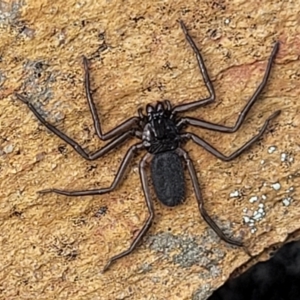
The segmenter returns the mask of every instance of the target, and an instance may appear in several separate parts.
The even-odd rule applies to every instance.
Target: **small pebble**
[[[260,220],[262,218],[262,214],[257,212],[253,217],[254,220]]]
[[[281,186],[280,183],[275,183],[271,185],[274,190],[280,190]]]
[[[287,154],[285,153],[281,153],[281,160],[282,162],[286,161],[287,158]]]
[[[250,218],[248,216],[244,216],[243,218],[245,223],[249,223],[250,222]]]
[[[284,198],[282,201],[283,205],[285,206],[289,206],[291,203],[292,198],[290,197],[286,197],[288,198]]]
[[[258,199],[258,197],[256,196],[252,196],[249,200],[250,203],[253,203],[257,201]]]
[[[8,145],[3,148],[3,151],[7,154],[12,152],[14,148],[15,147],[11,144]]]
[[[270,146],[268,149],[268,153],[271,154],[276,150],[276,147],[274,146]]]
[[[226,18],[224,22],[226,24],[224,25],[229,25],[229,24],[231,20],[232,19]]]
[[[263,214],[264,212],[263,208],[259,208],[258,211],[258,213]]]
[[[230,192],[230,197],[240,197],[241,195],[239,191],[237,190],[235,191],[231,193]]]
[[[262,195],[262,199],[265,200],[267,199],[266,195]]]

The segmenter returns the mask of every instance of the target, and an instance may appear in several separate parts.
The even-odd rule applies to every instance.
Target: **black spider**
[[[235,158],[261,137],[268,125],[270,120],[280,115],[280,110],[276,111],[267,119],[257,135],[229,156],[226,156],[195,134],[181,131],[186,125],[190,125],[215,131],[227,133],[237,132],[249,111],[266,85],[270,72],[272,63],[279,48],[279,42],[276,42],[269,59],[263,80],[240,114],[235,125],[231,127],[216,124],[190,117],[178,117],[178,113],[198,108],[215,100],[215,92],[198,48],[189,34],[183,22],[179,21],[186,39],[192,48],[196,56],[200,70],[209,93],[208,98],[172,107],[169,101],[158,102],[155,106],[148,104],[146,108],[146,115],[143,114],[142,109],[138,109],[138,115],[130,118],[108,132],[102,134],[99,118],[91,95],[88,65],[87,59],[83,56],[83,61],[85,73],[85,80],[86,96],[93,119],[96,132],[99,138],[104,141],[111,140],[101,149],[91,154],[87,153],[79,144],[49,123],[41,116],[30,102],[23,95],[15,94],[19,99],[26,104],[42,124],[72,147],[84,158],[88,160],[95,160],[112,150],[133,135],[142,140],[129,148],[110,187],[106,188],[90,190],[70,191],[55,189],[46,189],[38,192],[43,193],[52,192],[69,196],[99,195],[110,192],[120,183],[129,164],[136,151],[146,149],[147,153],[142,159],[139,166],[139,172],[149,214],[147,219],[139,233],[135,238],[128,249],[110,258],[103,271],[107,270],[111,263],[122,257],[131,253],[149,228],[154,217],[154,212],[145,168],[151,161],[151,172],[154,188],[158,199],[167,206],[176,206],[183,202],[185,195],[185,186],[182,159],[186,162],[196,195],[200,213],[204,219],[218,235],[222,239],[228,243],[238,246],[242,246],[241,242],[226,236],[207,213],[204,207],[199,185],[193,164],[187,152],[181,148],[181,144],[191,139],[195,143],[223,161],[229,161]]]

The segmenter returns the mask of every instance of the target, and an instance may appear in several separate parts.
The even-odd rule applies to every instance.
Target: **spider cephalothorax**
[[[138,109],[138,115],[130,118],[106,133],[102,133],[99,117],[91,95],[89,78],[88,61],[84,56],[85,84],[87,99],[94,123],[96,133],[101,140],[109,142],[99,150],[93,153],[88,153],[75,141],[45,120],[27,98],[17,93],[17,98],[24,102],[39,120],[51,131],[71,146],[84,158],[88,160],[94,160],[99,158],[114,149],[133,135],[142,140],[129,148],[110,187],[91,190],[70,191],[57,189],[46,189],[39,192],[46,193],[52,192],[69,196],[99,195],[110,192],[115,189],[122,179],[128,166],[136,151],[144,148],[147,152],[140,162],[139,171],[143,190],[149,215],[142,228],[133,240],[128,249],[110,258],[104,269],[107,270],[111,263],[133,251],[137,244],[150,227],[154,214],[153,206],[148,184],[148,180],[145,167],[151,162],[151,175],[155,191],[158,199],[167,206],[177,206],[184,200],[185,192],[183,165],[185,161],[193,186],[200,213],[204,219],[219,236],[223,240],[233,245],[242,246],[241,242],[226,236],[205,210],[195,169],[188,153],[181,148],[181,142],[191,140],[221,160],[226,161],[234,159],[261,137],[270,121],[280,114],[279,110],[268,117],[258,134],[229,156],[226,156],[204,140],[195,134],[182,131],[184,127],[189,125],[220,132],[229,133],[235,132],[239,129],[251,108],[266,85],[270,72],[272,63],[279,48],[279,42],[275,44],[267,65],[263,80],[245,106],[241,112],[234,126],[225,126],[190,117],[180,117],[176,114],[191,110],[212,102],[216,99],[214,89],[204,64],[203,58],[182,21],[179,22],[188,42],[196,55],[198,65],[209,93],[207,98],[171,107],[170,101],[158,102],[156,106],[146,105],[146,115],[142,114],[142,109]]]
[[[174,150],[178,148],[180,140],[179,133],[174,115],[171,114],[171,107],[170,102],[166,100],[166,101],[157,103],[156,106],[151,106],[149,103],[146,107],[147,114],[142,136],[143,144],[146,150],[150,153],[154,154],[162,152]],[[166,107],[163,105],[166,104]]]

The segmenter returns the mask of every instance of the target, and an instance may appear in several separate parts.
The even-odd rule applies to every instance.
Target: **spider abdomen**
[[[155,191],[158,198],[164,205],[171,207],[181,204],[184,200],[185,196],[185,183],[183,167],[182,161],[179,155],[174,151],[168,151],[155,154],[151,162],[151,175]]]

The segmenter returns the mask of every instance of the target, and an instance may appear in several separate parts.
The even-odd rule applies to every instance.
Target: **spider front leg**
[[[191,160],[187,152],[180,148],[177,149],[179,155],[183,157],[187,165],[190,176],[192,180],[192,182],[196,196],[197,201],[200,213],[203,218],[206,222],[215,232],[221,239],[228,243],[239,247],[243,246],[242,242],[239,241],[231,238],[225,235],[224,233],[219,227],[211,218],[206,211],[204,207],[203,199],[201,193],[197,177],[195,169]]]
[[[125,256],[130,254],[136,247],[138,243],[149,229],[151,225],[152,221],[154,217],[154,210],[148,183],[148,180],[145,168],[152,156],[151,154],[147,153],[143,158],[140,163],[139,170],[142,186],[147,206],[149,213],[149,215],[147,219],[142,228],[138,234],[134,239],[128,249],[110,258],[103,270],[104,273],[108,268],[109,268],[112,263],[121,258]]]
[[[139,143],[134,145],[129,148],[126,154],[123,159],[111,186],[107,188],[88,190],[71,191],[56,189],[47,189],[39,191],[37,192],[42,194],[54,192],[55,193],[68,196],[77,196],[98,195],[108,193],[114,190],[121,181],[124,176],[126,169],[135,153],[137,151],[142,148],[143,148],[143,144]]]
[[[139,118],[137,117],[132,117],[122,123],[113,129],[103,135],[100,123],[100,121],[96,107],[93,100],[90,88],[90,78],[87,58],[83,55],[83,62],[85,74],[84,78],[85,80],[85,86],[86,96],[91,114],[93,119],[94,125],[95,130],[98,136],[101,140],[108,140],[127,131],[139,122]]]
[[[281,111],[277,111],[274,113],[267,119],[257,135],[252,138],[241,147],[229,156],[226,156],[219,151],[207,142],[202,139],[198,136],[192,133],[186,133],[181,135],[182,140],[187,140],[191,139],[197,144],[218,158],[224,161],[228,161],[232,160],[237,157],[243,152],[247,149],[261,137],[267,128],[268,125],[271,120],[279,115]]]
[[[180,24],[186,39],[192,48],[196,56],[199,68],[203,78],[206,86],[209,92],[209,97],[204,99],[202,99],[192,102],[175,106],[172,110],[172,114],[174,114],[192,109],[198,108],[200,106],[213,102],[215,99],[215,92],[213,86],[213,85],[210,79],[206,68],[204,62],[203,58],[200,52],[192,38],[189,34],[186,27],[182,20],[179,21]]]
[[[21,95],[16,93],[16,97],[24,103],[33,113],[41,123],[53,133],[59,137],[68,144],[80,155],[87,160],[94,160],[99,158],[121,144],[131,136],[134,134],[137,135],[134,130],[127,131],[122,133],[104,146],[99,150],[93,153],[88,153],[75,141],[54,126],[46,121],[42,116],[29,101],[28,99]],[[130,118],[129,121],[124,122],[119,126],[123,126],[127,128],[129,122],[131,124]]]
[[[16,97],[24,103],[28,107],[44,126],[45,126],[53,133],[59,137],[74,148],[74,150],[80,154],[84,158],[88,160],[94,160],[102,156],[114,148],[119,145],[132,135],[139,137],[141,135],[134,129],[139,122],[139,117],[132,117],[126,120],[108,132],[103,134],[101,129],[100,122],[94,102],[91,95],[90,86],[90,80],[87,57],[83,57],[83,61],[85,73],[85,83],[86,95],[87,99],[94,123],[95,130],[98,136],[102,140],[108,140],[113,138],[114,139],[101,149],[92,154],[88,154],[80,145],[57,128],[46,121],[30,102],[27,98],[20,94],[15,93]]]
[[[269,58],[265,73],[262,81],[251,98],[249,100],[239,115],[235,125],[231,127],[217,124],[202,120],[190,117],[185,117],[179,120],[177,124],[178,127],[181,127],[185,125],[190,125],[219,132],[232,133],[236,132],[241,126],[251,108],[258,98],[261,93],[265,87],[269,78],[270,73],[273,62],[277,53],[279,49],[279,42],[276,42]],[[279,114],[279,110],[275,113]]]

